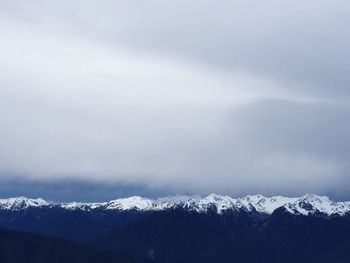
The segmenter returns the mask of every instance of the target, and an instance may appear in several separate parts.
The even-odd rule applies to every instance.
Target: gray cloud
[[[296,4],[295,1],[221,1],[219,5],[216,1],[191,2],[182,0],[176,2],[156,0],[151,2],[107,1],[97,5],[92,1],[78,1],[50,3],[46,1],[37,1],[29,3],[25,1],[13,1],[2,5],[2,13],[25,23],[31,23],[50,32],[54,31],[72,36],[77,36],[107,45],[122,45],[134,48],[146,53],[165,54],[204,63],[211,67],[228,70],[244,70],[263,77],[277,79],[284,82],[300,92],[307,92],[321,96],[332,96],[338,97],[348,93],[348,82],[349,56],[347,49],[350,43],[350,34],[347,29],[350,17],[350,8],[348,2],[343,0],[331,1],[311,1]]]
[[[344,1],[313,1],[306,3],[267,1],[249,1],[244,3],[236,1],[213,2],[159,1],[140,3],[106,1],[98,5],[94,2],[80,1],[49,3],[45,1],[12,1],[0,3],[0,122],[0,168],[2,180],[11,180],[11,174],[21,174],[25,180],[86,180],[102,183],[141,184],[154,189],[165,189],[169,192],[203,193],[216,192],[233,194],[255,192],[270,194],[330,193],[334,196],[345,197],[350,184],[348,159],[350,148],[349,141],[350,127],[346,121],[349,114],[349,55],[348,49],[350,37],[345,25],[349,22],[350,5]]]

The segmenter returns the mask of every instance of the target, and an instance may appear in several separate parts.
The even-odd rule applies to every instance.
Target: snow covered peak
[[[49,206],[50,204],[44,200],[40,198],[34,199],[30,199],[22,196],[20,197],[11,198],[5,199],[0,199],[0,209],[13,210],[20,210],[25,209],[31,207],[36,207]]]
[[[298,198],[292,198],[280,196],[275,196],[270,198],[262,196],[263,195],[249,195],[242,198],[237,199],[237,204],[239,207],[248,211],[256,210],[257,212],[270,214],[278,208],[286,205],[286,204],[295,202]]]
[[[235,204],[237,200],[232,198],[228,196],[224,196],[215,194],[211,194],[206,197],[200,200],[199,203],[200,210],[206,210],[210,207],[216,207],[216,208],[219,214],[226,210],[235,209]]]
[[[111,201],[107,203],[106,208],[107,209],[130,210],[132,209],[141,210],[152,210],[152,209],[154,205],[152,200],[151,199],[143,198],[139,196],[131,196],[133,197],[126,198],[122,198],[114,200]]]
[[[211,194],[203,198],[196,196],[171,196],[160,198],[154,200],[137,196],[122,198],[106,202],[90,203],[85,203],[73,202],[57,204],[51,204],[42,199],[30,199],[25,197],[21,197],[5,199],[0,199],[0,209],[15,210],[20,210],[32,207],[41,207],[45,206],[56,207],[69,210],[78,210],[91,211],[96,209],[122,211],[136,210],[137,211],[158,211],[178,208],[182,208],[192,212],[202,212],[215,211],[220,214],[226,211],[238,211],[255,212],[267,214],[271,214],[277,209],[282,207],[292,214],[297,214],[306,215],[318,213],[322,213],[328,215],[344,215],[350,212],[350,202],[334,202],[327,197],[308,194],[297,198],[293,198],[280,196],[266,197],[259,195],[250,195],[236,199],[223,195]]]
[[[277,208],[284,207],[289,213],[306,215],[313,214],[319,212],[329,215],[338,214],[343,215],[350,211],[350,202],[334,202],[326,196],[320,196],[311,194],[307,194],[297,198],[293,198],[280,196],[266,197],[260,195],[248,196],[238,199],[236,204],[241,208],[243,208],[248,211],[257,210],[255,211],[268,214],[272,214]]]
[[[109,210],[130,210],[134,209],[139,210],[151,210],[153,206],[153,201],[149,199],[140,197],[141,196],[131,196],[133,197],[123,198],[113,200],[106,202],[84,203],[80,202],[74,202],[64,203],[58,204],[59,207],[70,210],[77,210],[75,209],[84,210],[92,210],[97,208],[101,208]]]

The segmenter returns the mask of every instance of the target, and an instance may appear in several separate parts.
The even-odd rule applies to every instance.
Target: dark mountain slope
[[[321,262],[319,263],[334,262],[340,263],[350,262],[350,215],[343,216],[325,217],[321,215],[305,216],[294,216],[284,211],[284,209],[278,209],[273,213],[259,233],[253,238],[254,242],[254,247],[258,254],[264,256],[266,262],[283,262],[287,263],[302,262]]]
[[[258,262],[257,256],[253,253],[248,245],[249,241],[250,233],[254,227],[262,218],[251,213],[232,213],[221,215],[214,213],[189,213],[186,211],[175,210],[171,211],[156,213],[149,217],[130,224],[110,234],[104,238],[97,241],[94,245],[110,249],[116,249],[130,253],[140,260],[138,262],[162,262],[166,263],[175,262],[200,262],[204,263],[208,262]]]
[[[133,262],[130,257],[123,254],[107,251],[95,249],[63,240],[54,238],[44,237],[38,235],[4,229],[0,228],[0,263],[46,263],[48,262],[53,263],[57,262],[58,263],[64,262],[65,263],[95,263],[102,262],[125,263],[129,263]]]
[[[239,262],[252,263],[263,262],[270,263],[279,262],[292,263],[296,262],[301,263],[346,263],[350,262],[350,216],[329,218],[314,216],[291,215],[282,211],[276,211],[271,217],[262,218],[255,214],[231,213],[222,215],[190,213],[174,211],[157,214],[124,227],[100,240],[95,244],[103,247],[127,252],[138,258],[140,262],[161,262],[165,263],[186,262],[196,263],[217,262]]]
[[[149,212],[125,211],[118,212],[110,210],[95,209],[93,212],[80,210],[69,210],[56,207],[51,208],[45,207],[31,207],[23,210],[0,210],[0,227],[42,235],[61,238],[67,240],[88,244],[92,242],[97,238],[105,235],[116,229],[136,220],[138,220],[148,216]]]

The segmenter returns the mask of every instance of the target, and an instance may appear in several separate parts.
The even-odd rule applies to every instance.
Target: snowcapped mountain
[[[56,204],[48,202],[40,198],[36,199],[30,199],[25,197],[21,197],[5,199],[0,199],[0,209],[9,210],[20,210],[32,207],[57,207],[69,210],[80,210],[91,211],[97,209],[124,211],[130,210],[147,211],[158,211],[177,208],[187,209],[188,211],[199,212],[216,211],[220,214],[226,211],[244,211],[251,212],[255,211],[260,213],[271,214],[278,208],[283,207],[291,214],[296,214],[307,215],[317,213],[322,213],[328,215],[344,215],[350,211],[350,201],[344,202],[334,202],[327,197],[308,194],[300,197],[294,198],[280,196],[266,197],[259,195],[250,195],[236,199],[227,196],[211,194],[203,198],[196,196],[172,196],[160,198],[154,200],[137,196],[113,200],[108,202],[90,203],[73,202]]]
[[[40,207],[49,206],[50,204],[44,200],[40,198],[36,199],[32,199],[25,197],[21,196],[21,197],[10,198],[6,199],[0,199],[0,209],[13,210],[20,210],[25,209],[31,207]]]
[[[267,197],[260,195],[250,195],[240,198],[212,194],[205,197],[193,196],[170,196],[153,200],[136,196],[104,202],[86,203],[77,202],[59,203],[48,202],[42,199],[31,199],[24,197],[0,199],[0,227],[12,230],[72,241],[107,251],[115,251],[129,254],[140,262],[149,262],[148,252],[151,248],[157,256],[153,262],[199,262],[203,263],[220,262],[245,262],[249,263],[264,262],[350,262],[350,202],[334,202],[327,197],[307,194],[303,196],[294,198],[281,196]]]

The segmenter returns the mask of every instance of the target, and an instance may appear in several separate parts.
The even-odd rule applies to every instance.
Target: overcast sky
[[[0,178],[3,195],[22,194],[14,181],[29,184],[21,189],[23,194],[32,193],[37,185],[54,184],[67,186],[69,181],[92,185],[134,185],[144,193],[175,193],[203,194],[213,192],[234,195],[250,193],[300,195],[305,193],[328,194],[335,198],[350,199],[350,30],[350,2],[331,0],[288,1],[268,0],[229,1],[189,0],[113,1],[36,1],[0,0]],[[81,191],[81,198],[88,197],[92,190]]]

